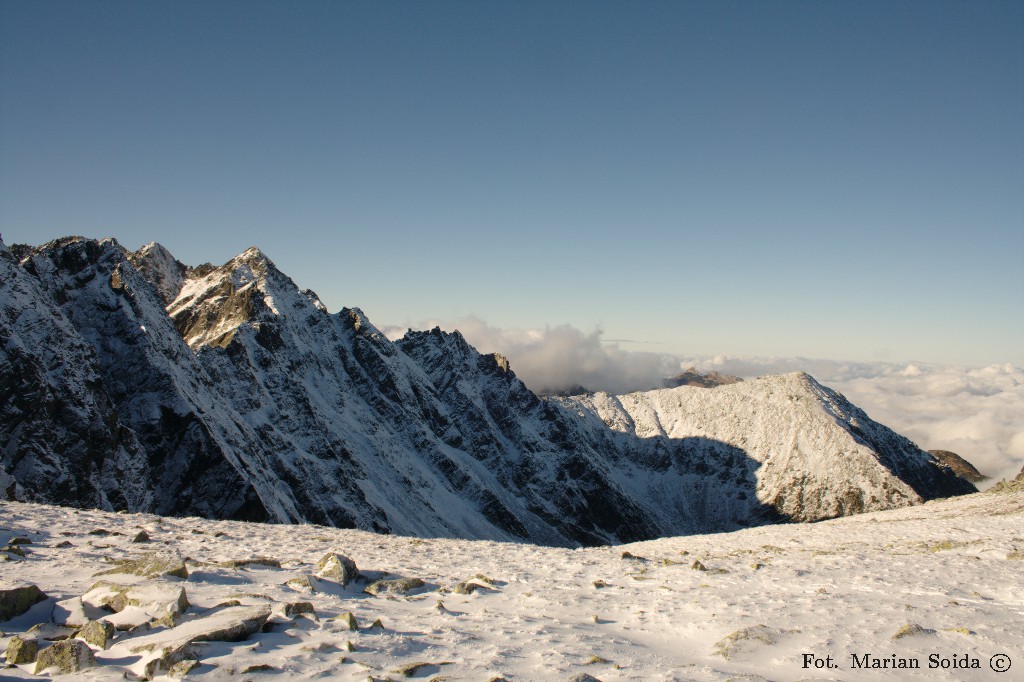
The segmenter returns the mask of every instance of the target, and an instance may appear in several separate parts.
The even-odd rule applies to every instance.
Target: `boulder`
[[[36,604],[47,599],[47,595],[40,590],[35,584],[6,589],[0,589],[0,621],[6,621],[23,614]]]
[[[60,674],[69,674],[96,666],[97,662],[90,647],[83,641],[75,639],[71,639],[58,642],[40,651],[36,659],[34,674],[39,674],[50,668],[57,668]]]
[[[6,660],[9,665],[19,665],[35,662],[38,651],[38,643],[35,639],[29,638],[23,638],[15,636],[8,643],[6,654]]]
[[[113,638],[115,630],[114,625],[108,622],[102,621],[90,621],[75,634],[75,637],[84,641],[100,649],[106,649],[109,643]]]
[[[339,583],[344,586],[359,577],[359,571],[354,561],[346,556],[332,551],[324,555],[317,564],[315,574],[319,578],[331,580]]]

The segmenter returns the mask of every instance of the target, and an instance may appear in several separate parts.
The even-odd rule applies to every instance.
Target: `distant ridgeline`
[[[156,243],[130,253],[112,239],[65,238],[37,247],[0,245],[0,489],[11,499],[154,513],[293,523],[308,522],[398,534],[522,541],[566,546],[602,544],[714,531],[778,521],[807,521],[919,503],[928,499],[974,492],[974,486],[903,437],[872,421],[858,408],[805,373],[706,387],[688,386],[617,396],[599,393],[541,399],[524,386],[501,355],[480,355],[458,332],[414,331],[392,343],[355,307],[331,315],[311,290],[301,290],[257,249],[251,248],[222,266],[186,267]]]

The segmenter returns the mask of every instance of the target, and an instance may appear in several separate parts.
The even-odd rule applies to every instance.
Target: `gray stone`
[[[99,580],[82,597],[83,604],[107,608],[118,613],[130,606],[139,606],[162,615],[166,613],[183,613],[190,605],[184,587],[179,584],[158,582],[149,584],[125,585]]]
[[[359,577],[359,571],[354,561],[346,556],[337,553],[332,551],[326,554],[321,558],[316,567],[315,575],[320,578],[332,580],[341,584],[346,585]]]
[[[295,590],[311,594],[318,592],[318,582],[315,577],[308,575],[300,575],[286,581],[285,585]]]
[[[209,641],[241,641],[260,631],[271,614],[270,606],[242,606],[221,609],[199,618],[181,624],[171,629],[139,637],[132,643],[131,652],[136,653],[149,653],[152,657],[145,665],[146,677],[150,678],[187,659],[195,657],[191,645],[196,642]]]

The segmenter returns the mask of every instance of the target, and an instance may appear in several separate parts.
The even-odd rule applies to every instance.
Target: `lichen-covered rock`
[[[97,662],[90,647],[81,640],[70,639],[58,642],[40,651],[36,659],[36,665],[34,669],[34,674],[39,674],[50,668],[57,668],[60,674],[68,674],[96,666]]]
[[[180,679],[188,675],[189,673],[200,665],[199,661],[192,659],[185,659],[171,666],[167,672],[167,676],[176,679]]]
[[[116,567],[96,574],[102,575],[122,573],[150,577],[175,577],[183,579],[188,579],[188,571],[181,556],[176,553],[165,554],[154,552],[150,552],[133,559],[123,559],[115,560]]]
[[[895,640],[910,636],[921,635],[931,635],[936,634],[936,630],[922,627],[922,626],[916,623],[908,623],[900,628],[897,632],[892,635],[890,639]]]
[[[30,663],[35,661],[38,651],[38,642],[33,638],[23,638],[15,636],[9,641],[6,652],[6,660],[9,665],[18,665]]]
[[[344,586],[359,577],[359,571],[354,561],[346,556],[332,551],[324,555],[317,564],[315,574],[318,577],[335,581]]]
[[[367,593],[376,596],[383,594],[398,594],[405,595],[411,591],[425,586],[425,582],[418,578],[400,578],[398,579],[379,580],[367,586],[363,591]]]
[[[77,632],[75,637],[84,641],[100,649],[106,649],[110,641],[114,637],[115,628],[111,623],[104,621],[90,621]]]
[[[34,605],[47,599],[47,595],[40,590],[35,584],[7,589],[0,589],[0,621],[8,620],[24,613]]]
[[[346,612],[346,613],[337,617],[336,620],[338,621],[349,630],[354,631],[358,630],[358,624],[354,615],[350,612]]]

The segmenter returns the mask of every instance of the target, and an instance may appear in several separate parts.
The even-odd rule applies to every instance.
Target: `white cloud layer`
[[[1024,370],[1009,364],[970,368],[917,363],[847,362],[801,358],[768,358],[724,356],[687,356],[623,350],[614,342],[602,342],[600,329],[587,334],[568,325],[528,330],[494,328],[475,316],[453,322],[429,321],[419,328],[438,326],[448,331],[459,330],[480,352],[499,352],[509,358],[513,370],[532,390],[542,392],[578,386],[617,394],[660,387],[663,379],[689,367],[749,378],[761,375],[805,371],[823,383],[839,391],[875,419],[906,436],[923,448],[956,451],[994,481],[1015,476],[1024,465]],[[400,338],[407,330],[386,326],[382,330],[391,338]]]

